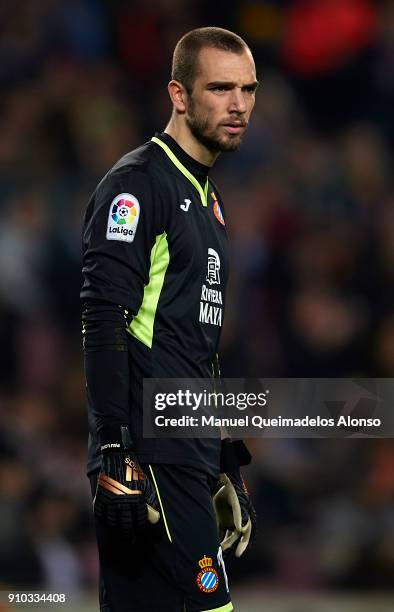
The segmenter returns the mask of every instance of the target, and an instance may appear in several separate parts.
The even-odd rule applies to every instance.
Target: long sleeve
[[[82,316],[85,371],[89,416],[93,421],[101,445],[119,442],[121,426],[130,424],[132,407],[129,403],[129,362],[127,328],[140,306],[143,298],[144,286],[149,282],[150,254],[155,241],[156,219],[156,210],[147,176],[142,172],[129,168],[127,172],[118,172],[105,178],[100,184],[90,200],[86,214],[83,239],[83,287],[81,293],[83,308]]]

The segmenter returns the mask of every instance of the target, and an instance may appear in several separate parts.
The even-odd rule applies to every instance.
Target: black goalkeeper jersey
[[[128,415],[139,461],[149,463],[171,463],[199,467],[216,476],[219,467],[220,439],[144,439],[142,435],[142,384],[144,378],[211,378],[223,321],[228,265],[227,237],[222,202],[216,187],[208,176],[208,168],[192,158],[167,134],[160,133],[142,146],[124,156],[101,181],[88,204],[83,231],[83,276],[82,299],[101,300],[123,306],[131,317],[128,326]],[[88,472],[98,469],[100,458],[93,404],[88,394],[89,428],[90,434]],[[111,375],[115,381],[117,373],[108,371],[108,410],[111,411]],[[88,381],[88,387],[96,382]]]

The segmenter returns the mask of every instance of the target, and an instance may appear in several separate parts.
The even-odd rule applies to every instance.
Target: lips
[[[230,127],[245,127],[246,124],[244,122],[236,121],[230,121],[228,122],[222,125],[224,125]]]
[[[229,123],[227,124],[223,124],[223,127],[230,133],[234,133],[234,134],[238,133],[244,129],[245,127],[245,125],[240,123]]]

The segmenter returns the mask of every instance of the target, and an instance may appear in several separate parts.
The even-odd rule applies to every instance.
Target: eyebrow
[[[205,86],[209,88],[218,87],[235,87],[236,83],[229,81],[212,81],[214,82],[210,82]],[[258,82],[257,80],[250,83],[248,83],[242,86],[242,89],[247,88],[253,88],[255,91],[259,85],[259,80]]]

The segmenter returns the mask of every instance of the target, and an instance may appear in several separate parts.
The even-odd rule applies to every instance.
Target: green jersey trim
[[[179,170],[193,185],[200,194],[201,201],[204,207],[207,207],[208,179],[207,177],[205,185],[204,190],[203,190],[200,184],[197,180],[191,173],[178,159],[168,146],[168,145],[156,137],[152,137],[152,141],[159,145],[162,148],[173,163]]]
[[[158,497],[159,503],[161,510],[164,522],[167,535],[170,542],[172,543],[172,540],[165,514],[163,505],[159,490],[153,470],[151,465],[149,463],[149,469],[151,473],[154,484]]]
[[[151,251],[149,281],[144,290],[143,300],[138,312],[126,330],[136,338],[148,347],[152,348],[153,330],[157,307],[161,291],[163,286],[165,275],[170,260],[166,231],[156,237],[156,241]]]

